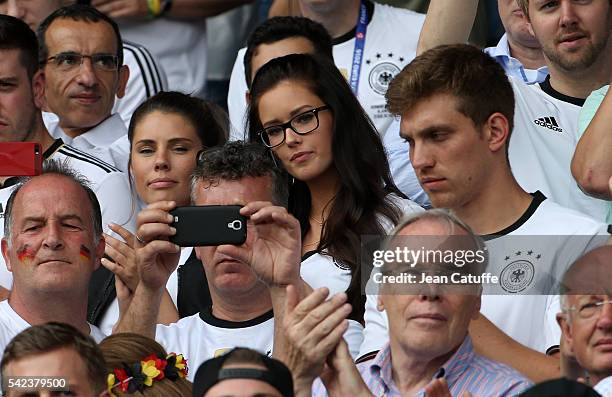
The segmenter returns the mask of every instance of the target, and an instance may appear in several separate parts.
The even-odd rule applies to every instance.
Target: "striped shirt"
[[[132,114],[140,104],[152,96],[161,91],[168,91],[168,85],[165,71],[145,46],[128,41],[123,41],[124,64],[128,66],[130,70],[130,74],[125,94],[122,98],[116,98],[112,113],[119,113],[127,128],[131,119]]]
[[[480,356],[474,352],[471,339],[468,335],[459,348],[447,362],[433,375],[432,379],[444,377],[447,382],[452,396],[461,396],[466,392],[470,392],[474,397],[481,396],[490,396],[501,397],[516,396],[531,386],[531,382],[513,369],[507,366]],[[376,355],[375,359],[356,365],[365,383],[375,397],[402,397],[392,377],[391,353],[389,343]],[[318,378],[313,385],[313,397],[319,397],[327,396],[326,389]],[[423,397],[425,392],[423,388],[414,397]]]

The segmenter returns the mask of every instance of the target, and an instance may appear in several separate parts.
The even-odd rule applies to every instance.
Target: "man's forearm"
[[[560,377],[560,359],[545,355],[529,348],[519,343],[506,334],[482,315],[479,315],[478,319],[472,321],[469,328],[470,335],[477,353],[492,360],[498,361],[516,369],[535,383]]]
[[[420,35],[417,52],[417,55],[437,46],[445,44],[467,43],[475,19],[478,7],[478,0],[457,0],[453,1],[445,0],[431,0],[423,27]]]
[[[167,289],[164,289],[161,300],[160,309],[157,318],[157,324],[161,324],[168,325],[177,322],[179,319],[179,314],[170,294]]]
[[[285,358],[287,340],[283,325],[284,320],[286,296],[286,286],[280,287],[271,287],[270,291],[274,315],[274,322],[275,326],[274,333],[274,337],[273,356],[284,362],[286,361],[286,356]],[[297,288],[300,301],[311,293],[313,290],[306,282],[301,279],[294,284]]]
[[[312,390],[313,380],[308,380],[294,379],[294,393],[295,397],[311,397],[312,395]]]
[[[171,18],[186,19],[194,19],[210,17],[217,15],[236,7],[253,2],[253,0],[173,0],[172,8],[170,10],[166,15]]]
[[[127,332],[137,333],[148,337],[154,339],[155,335],[156,323],[158,316],[164,289],[153,291],[145,287],[140,283],[137,287],[131,302],[125,314],[121,312],[119,323],[114,329],[114,333]]]
[[[574,177],[583,190],[590,195],[599,198],[607,200],[612,200],[612,194],[610,190],[608,182],[612,174],[612,132],[610,128],[612,124],[612,90],[609,89],[607,94],[589,125],[580,139],[578,143],[572,160],[571,169]]]

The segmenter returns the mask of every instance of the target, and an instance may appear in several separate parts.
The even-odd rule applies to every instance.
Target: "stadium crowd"
[[[0,394],[8,397],[57,396],[332,397],[612,396],[612,93],[612,0],[271,0],[0,0]],[[495,27],[503,31],[473,45],[474,26]]]

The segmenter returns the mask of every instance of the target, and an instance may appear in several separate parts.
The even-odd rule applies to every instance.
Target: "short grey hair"
[[[95,242],[102,236],[102,219],[99,201],[90,186],[89,180],[81,174],[71,168],[67,159],[63,161],[50,159],[45,161],[43,165],[42,175],[51,174],[61,175],[68,178],[83,188],[87,195],[92,208],[91,215],[93,230],[93,238]],[[7,202],[4,214],[4,235],[10,246],[11,242],[13,221],[13,216],[12,212],[15,200],[20,190],[31,180],[37,178],[37,175],[32,177],[21,177],[15,185],[11,193]]]
[[[385,249],[392,243],[393,237],[397,236],[401,230],[412,224],[422,221],[432,221],[447,227],[448,235],[454,235],[457,229],[465,231],[472,240],[476,250],[481,250],[486,253],[485,260],[478,271],[483,272],[488,265],[489,256],[484,240],[479,236],[474,233],[470,226],[445,209],[439,208],[408,214],[401,218],[384,243]]]
[[[212,185],[216,184],[221,180],[237,181],[247,177],[256,177],[269,176],[272,184],[272,196],[275,205],[288,207],[289,191],[287,173],[277,167],[268,150],[262,144],[234,141],[201,152],[198,156],[198,164],[192,176],[191,187],[191,198],[194,203],[197,184],[201,181],[208,181]]]
[[[576,309],[570,306],[569,295],[581,295],[602,294],[609,293],[606,282],[612,268],[612,264],[609,260],[612,250],[612,246],[605,244],[592,249],[585,253],[578,258],[568,267],[563,276],[559,287],[560,303],[562,311],[569,322],[572,317],[566,314]],[[588,269],[596,269],[596,274],[580,274]]]

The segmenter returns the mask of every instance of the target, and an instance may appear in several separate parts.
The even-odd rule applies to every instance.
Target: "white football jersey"
[[[426,16],[409,10],[374,3],[373,13],[367,27],[364,51],[358,86],[358,99],[378,130],[382,138],[393,118],[386,108],[385,94],[391,80],[415,57],[419,35]],[[232,129],[230,136],[231,140],[245,139],[245,124],[246,102],[245,93],[248,89],[244,78],[244,58],[245,48],[239,51],[231,76],[228,97],[228,108]],[[333,55],[335,64],[348,80],[350,76],[355,44],[355,30],[333,40]]]
[[[205,19],[191,21],[163,17],[154,19],[141,21],[122,21],[118,23],[123,39],[146,46],[160,64],[166,73],[169,90],[192,94],[199,97],[203,97],[206,79],[206,50],[207,46],[206,33],[206,23]]]
[[[169,325],[157,325],[155,338],[167,351],[182,354],[188,361],[190,369],[188,376],[188,380],[192,381],[198,367],[205,361],[220,355],[235,347],[245,347],[250,348],[270,356],[273,348],[274,320],[272,310],[250,321],[235,322],[218,319],[210,311],[204,312],[180,319],[177,323]]]
[[[583,193],[571,173],[571,161],[580,136],[578,130],[579,114],[584,100],[566,96],[551,89],[548,78],[544,83],[528,85],[509,77],[513,87],[516,99],[514,126],[509,145],[509,158],[513,175],[525,191],[541,191],[549,198],[562,206],[579,211],[603,222],[606,218],[608,205],[606,201],[590,197]]]
[[[159,92],[164,91],[168,91],[168,81],[164,70],[147,48],[139,44],[127,41],[123,41],[124,64],[129,67],[130,73],[124,96],[121,98],[116,98],[112,113],[119,113],[127,128],[129,128],[129,124],[133,113],[139,105],[147,99]]]
[[[27,321],[26,321],[17,313],[13,309],[9,304],[8,300],[0,301],[0,352],[3,352],[8,344],[17,334],[31,326]],[[90,335],[98,344],[106,337],[95,325],[89,324],[90,328]]]
[[[50,134],[55,138],[60,139],[67,144],[107,163],[112,165],[122,172],[127,172],[130,152],[130,145],[127,135],[127,130],[119,114],[115,113],[96,126],[84,133],[73,138],[66,134],[60,126],[56,115],[51,113],[43,113],[43,117],[47,128]]]

